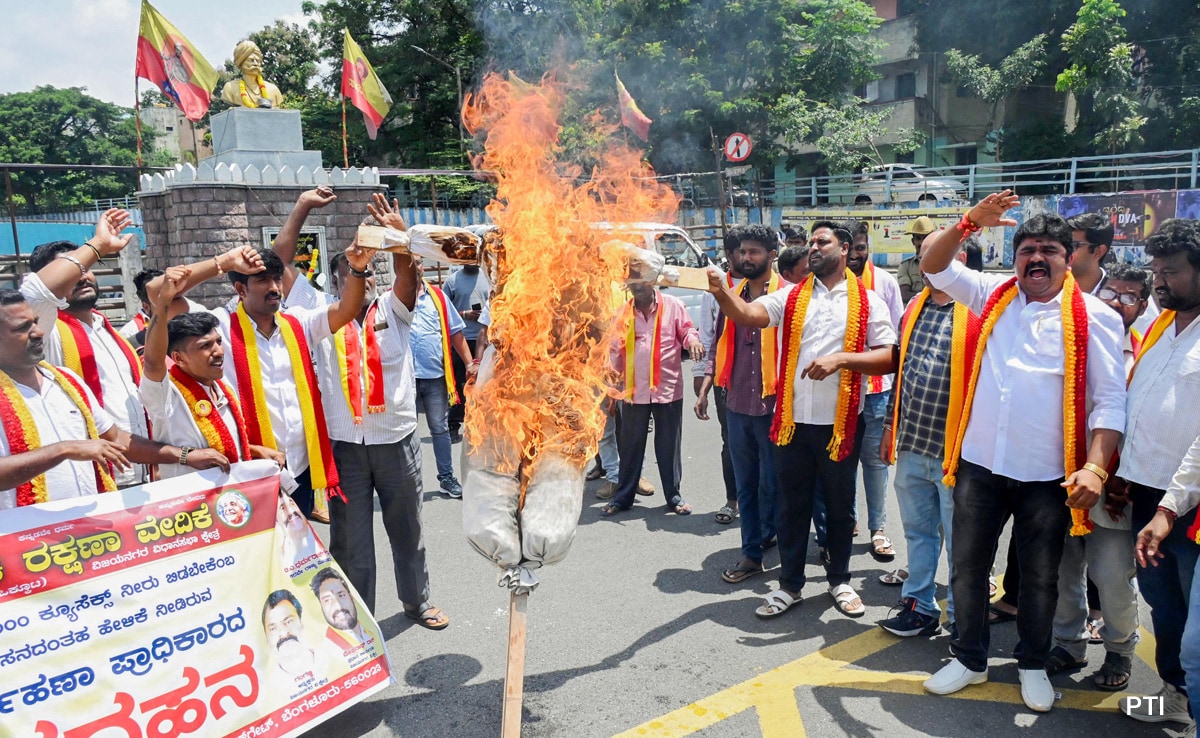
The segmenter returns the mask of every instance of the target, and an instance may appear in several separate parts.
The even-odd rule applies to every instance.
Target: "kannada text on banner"
[[[387,686],[392,680],[384,641],[376,623],[290,498],[281,493],[274,463],[252,462],[235,466],[228,477],[213,471],[98,496],[0,512],[0,736],[51,738],[200,736],[254,737],[295,736]]]

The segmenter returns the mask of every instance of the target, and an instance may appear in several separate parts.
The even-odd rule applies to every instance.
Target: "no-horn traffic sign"
[[[750,139],[746,134],[739,132],[735,132],[728,137],[724,144],[724,153],[727,159],[732,162],[741,162],[748,158],[752,150],[752,143]]]

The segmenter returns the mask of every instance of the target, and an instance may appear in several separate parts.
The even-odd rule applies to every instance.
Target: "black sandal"
[[[1110,652],[1106,656],[1104,662],[1093,678],[1093,682],[1096,688],[1102,691],[1121,691],[1127,688],[1131,673],[1132,662],[1130,657]]]
[[[1051,650],[1046,659],[1044,667],[1046,674],[1050,676],[1071,671],[1075,671],[1086,667],[1088,663],[1087,659],[1077,660],[1065,649],[1060,646],[1056,646]]]
[[[613,503],[605,505],[600,509],[600,515],[603,517],[610,517],[624,511],[630,509]]]

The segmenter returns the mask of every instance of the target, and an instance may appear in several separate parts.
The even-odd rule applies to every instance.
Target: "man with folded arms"
[[[958,636],[951,646],[955,659],[925,682],[927,691],[946,695],[988,680],[988,574],[1004,524],[1013,516],[1013,539],[1022,573],[1017,627],[1021,639],[1016,651],[1023,702],[1033,711],[1050,711],[1056,694],[1046,673],[1064,534],[1085,535],[1094,527],[1088,513],[1099,497],[1125,421],[1120,319],[1105,304],[1081,291],[1068,270],[1073,235],[1065,220],[1056,215],[1038,215],[1025,222],[1014,235],[1015,277],[972,272],[953,258],[962,239],[984,227],[1018,225],[1003,214],[1019,204],[1018,197],[1007,191],[986,196],[954,227],[930,234],[920,265],[930,283],[980,315],[981,325],[958,432],[945,481],[954,485],[952,580]]]
[[[57,368],[46,362],[42,328],[22,292],[0,288],[0,496],[0,510],[115,491],[112,469],[128,469],[133,463],[164,464],[185,460],[194,469],[229,466],[220,455],[208,449],[185,458],[181,448],[153,442],[119,429],[83,379],[69,370]]]
[[[810,275],[803,283],[767,294],[749,304],[729,290],[720,274],[709,272],[709,287],[725,315],[737,325],[749,328],[782,328],[776,402],[771,430],[777,474],[777,525],[781,572],[778,589],[769,593],[757,616],[767,618],[778,616],[801,600],[815,485],[819,482],[825,500],[831,561],[828,571],[829,592],[840,612],[853,618],[865,615],[865,606],[848,581],[854,522],[852,510],[858,460],[862,442],[862,410],[867,376],[895,372],[893,351],[896,340],[890,312],[882,300],[845,267],[852,238],[847,229],[831,221],[817,221],[811,227]]]

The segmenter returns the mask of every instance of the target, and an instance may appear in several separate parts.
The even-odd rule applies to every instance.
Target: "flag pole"
[[[139,79],[135,74],[135,117],[136,139],[136,146],[137,154],[136,159],[138,170],[137,174],[140,178],[143,163],[142,152],[142,126],[140,118],[140,104]]]
[[[348,169],[348,154],[347,131],[346,114],[345,95],[341,94],[342,130],[343,155],[344,163],[344,169]]]

